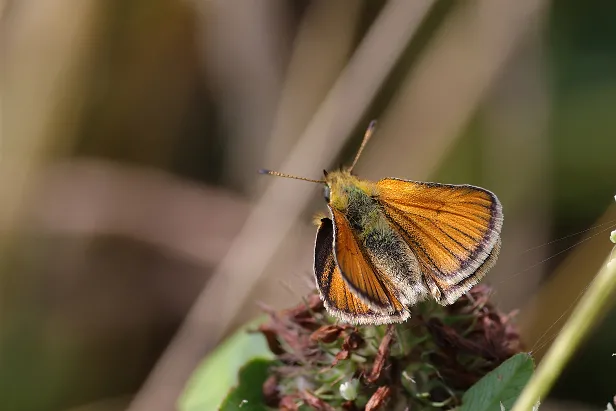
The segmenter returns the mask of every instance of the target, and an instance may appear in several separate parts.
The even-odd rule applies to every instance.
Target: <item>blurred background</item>
[[[225,336],[260,312],[257,301],[279,309],[292,305],[312,290],[313,213],[325,210],[320,186],[258,175],[257,169],[268,168],[313,178],[350,161],[371,118],[380,123],[355,172],[373,181],[386,176],[485,186],[500,196],[505,214],[502,254],[486,281],[495,287],[495,299],[504,310],[519,310],[518,320],[527,346],[539,358],[610,251],[609,233],[616,221],[616,114],[616,3],[530,0],[506,1],[254,0],[95,0],[0,1],[2,63],[0,159],[0,409],[9,411],[70,410],[125,410],[138,393],[131,410],[170,410],[194,367]],[[611,311],[577,355],[545,403],[545,410],[599,410],[616,394],[616,313]]]

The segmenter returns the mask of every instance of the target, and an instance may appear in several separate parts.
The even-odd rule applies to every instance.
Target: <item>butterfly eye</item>
[[[326,201],[328,204],[330,201],[330,187],[327,185],[325,185],[323,189],[323,194]]]

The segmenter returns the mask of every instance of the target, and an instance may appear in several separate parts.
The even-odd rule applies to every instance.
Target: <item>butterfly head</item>
[[[323,195],[326,202],[332,207],[341,211],[347,209],[349,202],[353,202],[360,197],[370,197],[376,195],[376,187],[374,183],[368,181],[362,180],[351,174],[349,170],[344,169],[325,173]]]

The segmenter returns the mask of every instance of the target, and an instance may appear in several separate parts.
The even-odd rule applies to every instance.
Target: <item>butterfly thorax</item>
[[[353,286],[356,293],[368,292],[366,284],[370,281],[370,272],[378,273],[378,284],[388,284],[395,302],[388,309],[390,314],[402,306],[415,303],[423,298],[428,292],[422,280],[417,260],[402,236],[390,222],[381,202],[381,193],[376,183],[359,179],[344,170],[339,172],[329,173],[326,177],[326,197],[332,212],[334,235],[333,251],[336,264],[344,263],[340,267],[343,277]],[[355,253],[352,257],[365,262],[364,269],[354,273],[353,269],[362,265],[348,265],[349,253]],[[357,243],[357,247],[348,244],[353,242]],[[348,230],[352,232],[352,236],[348,236]]]
[[[326,183],[329,188],[329,205],[333,208],[343,213],[349,222],[356,234],[363,238],[375,235],[381,236],[391,230],[381,210],[377,200],[378,190],[375,184],[369,181],[362,180],[352,175],[346,170],[331,172],[326,176]]]

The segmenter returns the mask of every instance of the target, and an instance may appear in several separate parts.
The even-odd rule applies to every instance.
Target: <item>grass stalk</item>
[[[571,357],[599,320],[611,302],[610,298],[616,289],[616,261],[611,264],[604,264],[559,334],[552,346],[539,365],[535,373],[524,389],[511,411],[530,411],[540,398],[545,397]]]

